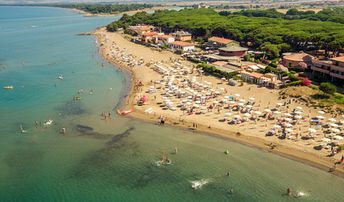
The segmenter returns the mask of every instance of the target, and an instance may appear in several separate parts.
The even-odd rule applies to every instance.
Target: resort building
[[[154,30],[154,26],[148,25],[137,25],[135,26],[129,26],[128,30],[134,34],[142,36],[144,34],[148,32],[150,32]]]
[[[216,61],[218,62],[214,62],[210,64],[212,65],[217,68],[217,69],[222,71],[225,72],[229,73],[238,72],[241,70],[240,67],[242,65],[235,63],[228,62],[222,61]]]
[[[147,32],[143,34],[142,33],[141,39],[143,42],[148,43],[156,40],[154,40],[154,36],[155,36],[159,33],[155,32]]]
[[[313,64],[311,65],[311,69],[313,72],[314,77],[318,78],[327,79],[334,81],[344,81],[344,56],[340,56],[342,57],[336,57],[329,60],[323,60],[313,61]]]
[[[155,43],[158,44],[162,45],[171,43],[175,41],[175,38],[171,35],[167,35],[164,34],[160,35],[156,35],[154,36],[155,40]]]
[[[233,40],[225,38],[219,37],[210,37],[208,40],[207,44],[206,44],[209,48],[214,49],[220,48],[221,47],[225,47],[232,42],[233,42]]]
[[[171,35],[175,36],[175,40],[180,41],[190,41],[192,40],[192,36],[189,32],[183,31],[178,31],[174,33]]]
[[[243,47],[237,46],[231,46],[227,47],[219,48],[219,55],[222,56],[226,56],[230,57],[234,56],[239,57],[243,57],[248,54],[247,53],[248,49]]]
[[[282,60],[282,63],[285,67],[290,68],[310,68],[312,61],[314,58],[314,57],[306,53],[302,52],[298,53],[285,53]],[[305,64],[305,67],[302,66]]]
[[[175,41],[170,43],[169,44],[170,48],[174,51],[189,52],[194,51],[195,49],[195,48],[194,44],[188,42],[180,41]]]
[[[242,80],[249,83],[255,84],[274,89],[279,87],[282,83],[279,79],[278,81],[278,76],[274,74],[271,73],[263,74],[255,72],[242,71],[240,74]]]

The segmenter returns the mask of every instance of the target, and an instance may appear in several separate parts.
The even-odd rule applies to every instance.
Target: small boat
[[[75,95],[74,100],[81,100],[81,97],[80,96],[76,96]]]
[[[131,109],[127,110],[117,110],[117,113],[122,116],[124,116],[134,111],[132,110],[134,109]]]
[[[63,80],[64,79],[63,75],[59,75],[58,78],[58,79]]]
[[[53,120],[51,119],[48,120],[43,123],[43,125],[47,126],[52,124],[53,122]]]
[[[224,152],[227,156],[229,154],[229,150],[228,149]]]
[[[13,90],[15,88],[12,86],[4,86],[3,89],[8,90]]]

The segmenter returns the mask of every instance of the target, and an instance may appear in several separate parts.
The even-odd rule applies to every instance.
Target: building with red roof
[[[214,49],[227,46],[229,44],[233,42],[233,40],[221,37],[214,37],[216,36],[208,38],[208,41],[206,45],[210,48]]]
[[[314,57],[308,54],[303,52],[298,52],[300,53],[288,53],[284,54],[282,61],[282,63],[285,67],[290,68],[303,68],[303,64],[305,64],[306,68],[311,66],[312,62],[312,61],[314,58]]]

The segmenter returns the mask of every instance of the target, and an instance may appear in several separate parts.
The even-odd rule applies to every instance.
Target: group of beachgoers
[[[123,64],[127,66],[128,67],[135,67],[143,65],[145,62],[143,58],[136,58],[136,56],[127,52],[127,51],[125,48],[121,49],[114,41],[111,45],[111,52],[106,55],[108,57],[109,57],[117,62],[115,63]]]
[[[218,119],[218,121],[234,125],[240,125],[247,122],[259,127],[257,123],[262,123],[265,125],[261,129],[266,131],[266,136],[275,136],[281,139],[288,139],[292,141],[310,140],[318,142],[319,148],[322,149],[330,150],[329,156],[337,153],[335,146],[344,143],[343,139],[344,133],[344,114],[328,114],[320,109],[315,116],[313,112],[300,106],[292,108],[292,104],[296,104],[297,100],[290,98],[277,103],[269,103],[265,107],[260,101],[253,97],[245,98],[239,94],[229,94],[227,88],[219,88],[207,81],[201,80],[198,77],[203,74],[201,70],[197,70],[195,75],[192,68],[184,65],[178,61],[174,61],[164,62],[160,61],[149,65],[152,69],[161,75],[161,78],[152,81],[145,93],[154,95],[154,99],[157,100],[157,94],[160,94],[161,100],[156,101],[163,110],[182,111],[183,116],[198,114],[207,114],[211,113],[223,116]],[[221,82],[227,82],[227,79],[222,77]]]

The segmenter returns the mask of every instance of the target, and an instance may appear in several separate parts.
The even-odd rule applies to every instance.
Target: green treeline
[[[338,23],[317,21],[303,19],[297,20],[288,20],[281,18],[255,17],[250,17],[234,14],[224,16],[211,9],[184,9],[179,11],[167,10],[157,11],[152,14],[141,12],[132,16],[124,15],[121,19],[110,24],[106,27],[110,31],[114,31],[118,28],[122,28],[126,29],[129,25],[142,24],[150,24],[156,26],[161,27],[163,32],[170,32],[182,29],[191,32],[195,38],[205,38],[211,36],[221,36],[233,39],[239,41],[241,45],[267,52],[270,58],[274,58],[279,57],[281,53],[289,51],[314,50],[324,49],[327,55],[328,51],[339,52],[344,46],[344,26]]]
[[[220,15],[224,15],[226,16],[231,14],[242,15],[249,17],[262,17],[277,18],[281,18],[289,20],[302,19],[318,21],[329,21],[344,24],[344,8],[342,7],[339,7],[335,8],[326,8],[316,13],[313,11],[300,11],[296,9],[290,9],[284,14],[279,12],[275,9],[259,10],[242,10],[238,12],[234,12],[224,11],[219,12]]]
[[[150,4],[58,4],[54,6],[66,8],[73,8],[81,10],[89,13],[96,14],[111,14],[115,13],[122,12],[137,10],[148,8],[152,8],[154,6]]]

